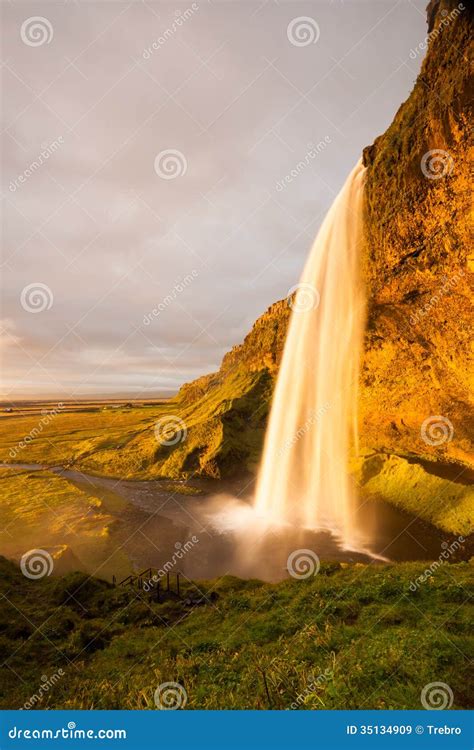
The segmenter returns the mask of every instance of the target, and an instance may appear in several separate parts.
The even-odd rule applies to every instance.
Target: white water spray
[[[348,453],[356,433],[359,362],[365,321],[365,295],[360,276],[360,248],[362,232],[363,189],[365,168],[358,162],[328,212],[316,238],[291,304],[293,309],[274,396],[257,485],[255,511],[269,521],[331,531],[344,547],[359,548],[368,540],[358,527],[355,512],[356,497],[348,474]]]

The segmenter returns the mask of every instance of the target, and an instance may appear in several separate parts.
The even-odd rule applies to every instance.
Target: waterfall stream
[[[348,457],[351,444],[356,444],[359,361],[365,322],[365,295],[360,273],[360,253],[365,169],[360,161],[352,171],[328,212],[314,242],[300,280],[289,299],[292,314],[274,395],[257,485],[255,511],[270,522],[285,523],[313,529],[331,531],[344,547],[360,547],[367,540],[363,530],[358,528],[356,516],[357,498],[348,473]]]

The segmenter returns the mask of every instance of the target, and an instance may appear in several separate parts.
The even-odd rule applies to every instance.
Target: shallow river
[[[361,501],[360,514],[361,526],[367,529],[368,540],[363,549],[355,550],[342,549],[336,537],[330,532],[296,528],[289,526],[268,526],[256,515],[252,505],[253,479],[222,482],[199,480],[181,484],[184,493],[180,494],[180,483],[167,483],[160,480],[134,481],[100,477],[61,467],[53,467],[52,471],[94,496],[107,501],[114,494],[126,501],[125,510],[116,515],[122,527],[124,548],[136,567],[142,569],[149,567],[161,568],[168,560],[173,563],[173,572],[179,570],[192,579],[211,578],[227,574],[273,580],[284,579],[288,574],[288,556],[296,550],[309,550],[322,561],[373,562],[384,560],[398,561],[438,559],[446,544],[452,541],[453,537],[382,501]],[[30,470],[46,468],[38,465],[18,464],[9,467]],[[184,494],[189,487],[199,490],[199,495]],[[460,552],[461,558],[473,553],[465,550]]]

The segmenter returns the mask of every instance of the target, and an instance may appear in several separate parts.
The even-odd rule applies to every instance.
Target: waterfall
[[[365,294],[361,280],[359,255],[362,224],[364,168],[359,160],[330,208],[316,237],[299,283],[289,301],[292,311],[288,332],[274,395],[257,484],[255,507],[257,514],[271,521],[320,530],[330,530],[344,547],[357,547],[364,543],[364,533],[357,527],[355,493],[348,474],[349,451],[357,433],[357,408],[359,361],[365,322]]]

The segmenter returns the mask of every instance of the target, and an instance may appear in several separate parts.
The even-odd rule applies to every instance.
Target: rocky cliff
[[[365,225],[366,229],[365,272],[369,310],[361,395],[362,436],[366,445],[380,450],[468,464],[472,462],[473,423],[470,402],[470,336],[472,267],[469,263],[470,172],[472,168],[472,152],[469,147],[469,123],[472,118],[472,85],[468,62],[472,53],[472,9],[462,4],[440,0],[428,6],[429,48],[411,96],[400,108],[388,130],[363,152],[367,168]]]

